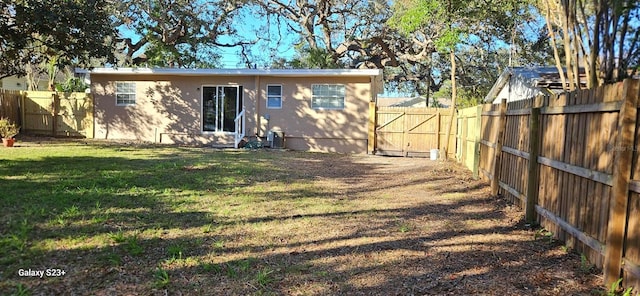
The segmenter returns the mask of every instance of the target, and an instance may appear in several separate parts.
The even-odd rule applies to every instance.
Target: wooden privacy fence
[[[21,96],[20,91],[0,90],[0,118],[8,118],[11,122],[20,123],[21,121],[19,109],[19,105]]]
[[[451,121],[451,113],[450,109],[428,108],[393,107],[378,107],[371,103],[369,139],[369,153],[384,155],[409,156],[428,156],[432,149],[439,149],[441,154],[445,146],[445,142],[449,140],[448,151],[449,157],[453,157],[455,153],[455,135],[447,137],[447,127]],[[452,121],[451,133],[455,132],[456,121]]]
[[[22,108],[24,122],[23,127],[26,132],[34,134],[42,134],[54,136],[64,136],[93,138],[93,101],[90,95],[85,93],[68,93],[46,92],[26,92],[23,98]]]
[[[481,120],[482,106],[476,106],[459,110],[457,117],[457,127],[456,138],[457,142],[456,151],[456,160],[461,163],[473,172],[474,178],[477,178],[479,174],[479,169],[481,130]]]
[[[63,93],[43,91],[30,91],[21,93],[20,102],[21,132],[24,133],[40,135],[93,138],[94,134],[93,119],[93,101],[90,94],[82,93]]]
[[[640,287],[640,156],[638,150],[640,140],[637,111],[640,97],[640,80],[626,80],[625,82],[588,90],[582,90],[550,97],[542,97],[505,104],[482,106],[482,123],[480,169],[481,176],[491,181],[493,194],[503,194],[525,209],[525,218],[530,222],[538,222],[598,266],[603,268],[607,287],[623,276],[625,285]]]

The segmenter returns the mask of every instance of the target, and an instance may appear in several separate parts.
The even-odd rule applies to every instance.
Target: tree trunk
[[[547,0],[547,5],[546,14],[545,18],[547,27],[549,34],[549,38],[551,45],[553,49],[555,64],[559,74],[560,79],[562,84],[563,90],[567,90],[566,78],[564,70],[563,70],[556,42],[556,35],[551,23],[551,11],[550,4]]]
[[[598,54],[600,51],[600,29],[602,17],[602,7],[598,2],[598,0],[593,0],[593,4],[595,9],[595,23],[593,35],[593,39],[591,43],[589,57],[589,67],[590,69],[588,73],[587,86],[589,88],[594,88],[598,86],[598,69],[597,65],[598,59]]]
[[[455,116],[455,112],[457,92],[456,87],[456,69],[455,52],[452,47],[450,54],[451,70],[451,94],[450,117],[449,123],[446,130],[446,140],[443,147],[443,155],[441,155],[441,159],[448,159],[448,153],[450,140],[451,136],[452,126]]]
[[[426,92],[425,91],[426,103],[426,107],[430,107],[429,102],[431,90],[432,68],[432,58],[430,54],[427,58],[428,59],[427,66],[428,64],[427,73]]]
[[[570,32],[572,31],[571,28],[573,27],[571,5],[571,0],[567,1],[562,1],[563,5],[563,20],[562,24],[563,38],[563,42],[565,54],[565,70],[567,74],[568,82],[569,83],[568,88],[571,91],[575,90],[575,76],[572,57],[574,56],[573,49]]]

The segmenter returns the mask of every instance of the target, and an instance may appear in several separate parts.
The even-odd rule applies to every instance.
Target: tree
[[[57,67],[72,65],[83,66],[89,64],[92,58],[101,58],[107,61],[113,60],[113,49],[112,44],[115,32],[110,21],[110,16],[104,8],[107,4],[107,0],[84,0],[80,1],[58,0],[0,0],[0,78],[15,75],[24,75],[26,71],[25,66],[29,64],[35,64],[55,58]]]
[[[117,20],[116,26],[123,32],[128,31],[132,32],[134,36],[121,33],[118,39],[124,60],[120,63],[127,64],[172,67],[208,67],[215,66],[218,59],[216,48],[241,46],[251,44],[251,41],[239,40],[238,32],[231,19],[236,16],[243,6],[243,0],[227,1],[153,0],[124,0],[113,2],[112,12]]]
[[[267,0],[253,2],[261,7],[266,18],[277,24],[278,36],[293,35],[299,36],[297,44],[299,56],[304,57],[311,52],[315,54],[322,52],[333,62],[323,64],[327,66],[342,66],[350,68],[372,68],[385,69],[385,79],[388,85],[396,85],[406,88],[408,92],[429,93],[429,89],[437,88],[431,75],[430,57],[435,50],[429,39],[419,34],[412,36],[405,36],[387,24],[392,12],[389,1],[379,0],[372,1],[352,0],[333,1],[329,0]],[[285,61],[278,61],[279,65],[289,64]]]
[[[537,6],[544,16],[546,21],[551,44],[555,50],[554,55],[557,67],[563,82],[565,89],[571,90],[581,87],[580,75],[580,68],[584,69],[587,80],[587,88],[595,87],[604,82],[620,81],[636,72],[640,55],[640,24],[636,21],[640,16],[639,0],[539,0]]]
[[[462,32],[459,26],[455,24],[452,15],[460,10],[464,5],[459,2],[449,0],[445,2],[441,2],[437,0],[398,1],[394,7],[394,17],[389,20],[390,25],[399,29],[406,34],[418,32],[422,32],[421,36],[429,36],[428,42],[433,44],[432,48],[436,50],[448,52],[450,56],[451,76],[450,82],[451,84],[451,119],[447,128],[447,133],[448,137],[443,148],[443,157],[447,158],[449,140],[456,104],[457,91],[456,82],[456,67],[455,48],[460,39]],[[432,34],[423,34],[427,32]]]
[[[288,62],[289,67],[293,68],[302,69],[322,69],[343,68],[344,66],[340,61],[336,61],[331,53],[326,50],[322,48],[317,48],[303,47],[297,50],[298,54],[292,61]]]
[[[453,115],[457,102],[457,76],[458,58],[456,54],[464,44],[466,40],[481,39],[492,36],[486,40],[491,44],[501,40],[496,36],[512,36],[516,35],[510,32],[520,18],[527,16],[526,3],[521,1],[471,1],[449,0],[444,1],[434,0],[406,0],[396,2],[394,6],[394,15],[389,21],[390,25],[398,29],[405,34],[418,34],[427,40],[437,52],[449,55],[450,76],[451,111]],[[449,141],[445,141],[444,154],[446,158]],[[447,136],[451,134],[452,120],[447,129]]]

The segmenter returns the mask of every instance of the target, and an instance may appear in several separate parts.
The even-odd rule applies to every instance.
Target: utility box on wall
[[[282,149],[286,148],[285,147],[285,135],[283,131],[282,131],[273,130],[269,131],[267,136],[267,140],[269,143],[271,148]]]

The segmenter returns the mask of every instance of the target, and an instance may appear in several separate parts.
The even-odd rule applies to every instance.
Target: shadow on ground
[[[501,199],[488,196],[486,184],[470,179],[469,173],[454,164],[415,159],[292,152],[217,150],[205,148],[141,145],[63,143],[55,147],[24,146],[25,152],[0,156],[0,190],[12,192],[0,199],[2,229],[0,247],[4,254],[0,262],[0,294],[8,294],[23,288],[35,295],[65,294],[218,295],[398,295],[427,294],[588,295],[599,291],[597,278],[577,255],[566,252],[553,241],[535,238],[535,232],[522,227],[520,212]],[[36,269],[58,268],[66,270],[66,276],[37,278],[19,277],[18,269]]]

